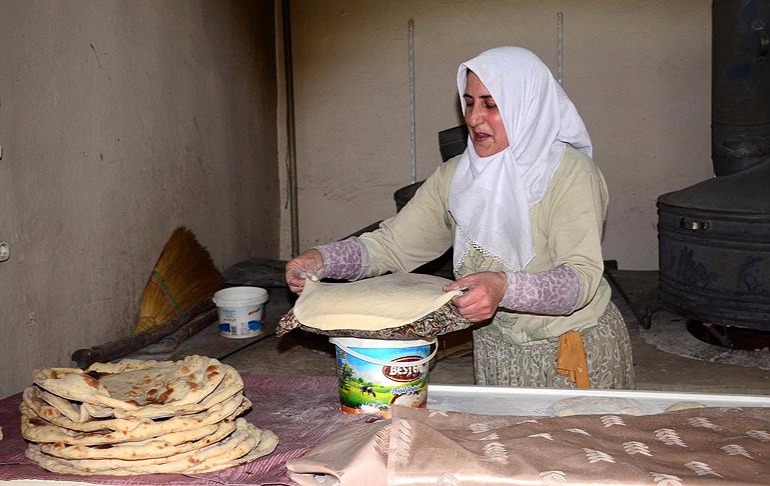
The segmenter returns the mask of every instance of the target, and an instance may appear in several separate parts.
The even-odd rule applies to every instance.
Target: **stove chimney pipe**
[[[751,167],[770,154],[770,58],[770,0],[714,0],[712,10],[712,159],[716,176],[726,175]]]

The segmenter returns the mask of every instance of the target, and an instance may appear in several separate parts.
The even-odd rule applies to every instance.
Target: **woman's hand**
[[[316,249],[309,249],[299,255],[287,263],[285,269],[285,278],[289,288],[293,292],[299,294],[303,291],[306,278],[319,279],[323,277],[322,272],[324,262],[322,253]]]
[[[463,295],[454,297],[453,301],[463,317],[472,322],[480,322],[491,318],[495,313],[506,291],[507,280],[504,272],[479,272],[458,280],[444,287],[444,291],[467,288]]]

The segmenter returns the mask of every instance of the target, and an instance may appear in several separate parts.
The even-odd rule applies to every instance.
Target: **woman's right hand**
[[[285,276],[289,289],[296,294],[300,294],[304,288],[306,278],[319,279],[323,277],[322,272],[324,264],[323,255],[318,249],[308,249],[287,263],[285,269]]]
[[[482,322],[493,317],[501,301],[505,294],[507,279],[505,272],[496,272],[486,271],[469,275],[445,286],[443,290],[448,291],[466,288],[463,294],[452,299],[462,316],[472,322]]]

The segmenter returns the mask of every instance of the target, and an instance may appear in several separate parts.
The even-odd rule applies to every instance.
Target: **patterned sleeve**
[[[524,271],[512,272],[506,272],[507,286],[505,294],[501,302],[500,307],[524,313],[545,315],[568,315],[576,309],[581,288],[580,278],[576,270],[566,265],[561,265],[547,271],[534,273]]]
[[[367,258],[366,249],[357,237],[350,237],[346,239],[315,247],[323,254],[324,265],[321,273],[324,278],[338,279],[343,280],[356,280],[360,278],[364,268]]]

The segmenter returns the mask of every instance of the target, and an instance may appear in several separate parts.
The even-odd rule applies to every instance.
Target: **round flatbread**
[[[83,371],[76,369],[40,369],[33,372],[34,382],[41,388],[53,394],[66,399],[118,410],[135,411],[154,405],[163,407],[170,406],[180,406],[197,403],[207,396],[221,383],[225,375],[222,364],[215,359],[201,356],[189,356],[180,361],[160,361],[123,360],[114,364],[96,364]]]
[[[232,366],[220,364],[221,372],[216,375],[218,385],[198,403],[183,403],[177,402],[170,404],[152,404],[146,405],[136,410],[125,410],[115,409],[113,415],[117,418],[131,419],[150,418],[154,419],[177,416],[201,412],[210,408],[216,404],[224,401],[243,391],[244,385],[240,374]]]
[[[82,445],[91,446],[103,444],[114,444],[123,442],[144,440],[176,432],[192,431],[191,434],[195,434],[194,430],[204,426],[217,423],[224,420],[233,420],[251,406],[251,402],[240,393],[230,399],[215,405],[210,409],[196,414],[174,417],[159,421],[143,420],[132,430],[126,431],[100,430],[102,431],[85,432],[59,427],[39,416],[23,402],[20,406],[21,414],[21,429],[23,437],[29,441],[40,443],[45,442],[54,443],[58,442],[69,445]],[[189,440],[182,435],[178,439],[183,442]]]
[[[235,431],[223,440],[200,449],[162,458],[143,459],[132,461],[109,459],[102,460],[74,459],[64,459],[44,453],[38,445],[32,443],[25,452],[28,457],[50,471],[65,474],[96,475],[114,475],[119,476],[139,474],[164,473],[200,473],[214,471],[251,461],[257,457],[272,452],[277,445],[277,438],[270,431],[263,431],[243,419],[237,419]]]
[[[65,459],[92,459],[96,460],[111,459],[134,460],[167,457],[202,448],[220,441],[226,437],[235,430],[236,426],[235,422],[227,421],[209,425],[190,431],[171,433],[163,436],[142,441],[118,443],[105,446],[68,445],[61,443],[42,443],[38,444],[40,452]]]

